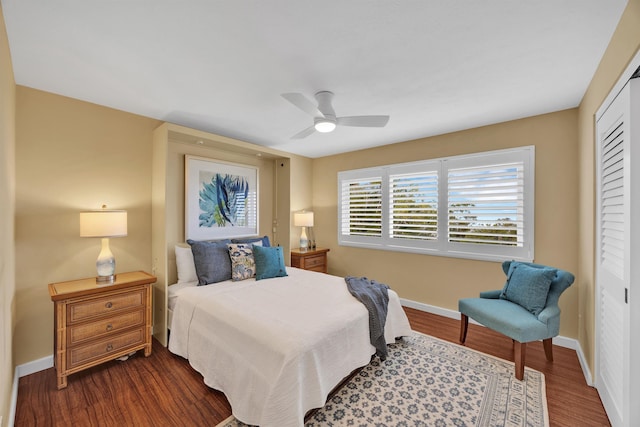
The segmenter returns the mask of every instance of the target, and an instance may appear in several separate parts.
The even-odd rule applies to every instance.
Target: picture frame
[[[195,156],[185,155],[185,239],[200,240],[212,240],[228,238],[246,237],[258,235],[258,167],[247,165],[243,165]]]

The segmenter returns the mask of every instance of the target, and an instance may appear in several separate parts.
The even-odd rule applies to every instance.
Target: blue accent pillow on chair
[[[557,270],[552,268],[538,268],[517,262],[512,262],[507,276],[507,281],[499,297],[508,300],[521,306],[536,316],[542,311],[546,304],[547,297],[551,283],[556,276]]]
[[[253,246],[253,252],[256,268],[256,280],[288,276],[284,262],[284,259],[282,247],[269,247]]]

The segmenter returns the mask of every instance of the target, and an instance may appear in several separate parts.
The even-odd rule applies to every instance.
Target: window
[[[437,172],[425,172],[423,173],[414,173],[393,175],[389,175],[389,201],[390,237],[397,239],[432,240],[437,239],[438,228],[437,213],[438,202],[437,197],[438,191]]]
[[[383,222],[382,209],[382,176],[368,173],[364,170],[351,172],[348,178],[340,180],[340,205],[344,207],[341,211],[339,222],[339,228],[342,234],[351,242],[358,244],[378,245],[378,239],[382,237]]]
[[[513,259],[529,261],[533,259],[533,218],[534,146],[364,169],[340,172],[338,176],[339,188],[339,244],[344,245],[425,253],[437,255],[493,260]]]

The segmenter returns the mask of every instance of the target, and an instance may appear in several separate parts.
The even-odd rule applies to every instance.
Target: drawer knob
[[[113,305],[112,302],[107,302],[105,305],[106,308],[112,308]]]
[[[108,324],[106,327],[106,331],[111,331],[113,328],[112,324]]]
[[[107,353],[108,352],[113,350],[113,346],[112,344],[108,344],[106,348]]]

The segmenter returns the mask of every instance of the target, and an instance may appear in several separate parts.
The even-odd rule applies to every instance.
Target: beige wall
[[[579,169],[579,263],[578,273],[580,277],[579,298],[579,340],[593,374],[594,364],[595,340],[595,196],[595,114],[628,65],[640,48],[640,0],[630,0],[617,28],[586,93],[579,107],[579,149],[578,153]]]
[[[295,227],[293,221],[293,213],[303,210],[312,210],[312,181],[313,161],[307,158],[295,157],[291,160],[290,193],[289,226],[292,230],[289,243],[290,248],[298,248],[300,239],[301,227]],[[324,242],[320,240],[320,246]]]
[[[19,86],[16,101],[16,237],[16,319],[14,343],[16,365],[29,362],[52,354],[53,338],[53,306],[48,294],[47,283],[93,276],[100,244],[99,239],[79,238],[79,211],[98,208],[104,203],[110,208],[128,210],[128,237],[111,239],[111,247],[116,259],[116,272],[151,269],[151,176],[152,130],[160,124],[155,120]]]
[[[8,416],[14,374],[13,349],[12,340],[15,321],[14,309],[15,295],[14,235],[15,181],[15,86],[11,60],[1,4],[0,7],[0,207],[0,362],[0,416],[7,420]]]
[[[337,244],[337,171],[346,170],[522,146],[534,145],[536,170],[535,189],[535,261],[565,269],[575,273],[577,269],[577,172],[577,109],[555,113],[434,137],[317,159],[313,163],[313,207],[316,212],[316,237],[321,246],[329,246],[329,273],[340,275],[364,275],[389,284],[402,298],[457,311],[457,299],[478,295],[479,291],[501,288],[505,281],[499,263],[339,246]],[[561,334],[568,337],[577,338],[577,311],[578,293],[575,285],[563,294],[560,303],[562,311]]]

